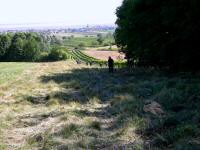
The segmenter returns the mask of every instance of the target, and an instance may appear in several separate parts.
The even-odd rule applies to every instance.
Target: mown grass
[[[38,75],[36,70],[32,70],[32,78],[23,78],[26,82],[18,82],[18,87],[25,86],[15,95],[18,97],[22,96],[19,103],[15,103],[15,107],[24,109],[14,112],[23,118],[8,116],[3,121],[15,128],[19,128],[12,122],[18,119],[25,124],[36,121],[31,127],[24,127],[25,132],[29,128],[36,128],[39,132],[28,135],[27,144],[28,149],[34,148],[53,149],[133,149],[179,149],[194,150],[199,149],[200,125],[200,80],[199,75],[193,75],[186,73],[171,74],[150,68],[136,68],[130,71],[124,68],[116,70],[113,74],[109,74],[107,69],[94,66],[90,67],[82,64],[78,65],[73,62],[58,62],[54,63],[45,63],[39,66],[40,72]],[[40,130],[41,126],[37,129],[37,124],[48,122],[45,129]],[[13,110],[10,105],[6,105],[9,109]],[[47,121],[52,120],[58,120],[52,123]],[[6,111],[0,107],[0,112]],[[27,116],[27,110],[30,115],[31,116]],[[28,104],[24,103],[28,101]]]
[[[197,139],[200,135],[199,117],[200,115],[200,80],[198,75],[195,76],[188,73],[182,74],[171,74],[146,68],[147,69],[136,69],[132,71],[132,73],[122,70],[111,75],[108,74],[104,71],[100,71],[103,69],[87,69],[73,70],[73,72],[69,74],[57,74],[48,78],[45,77],[45,81],[53,80],[57,83],[67,83],[66,80],[72,80],[80,84],[79,92],[82,97],[77,101],[81,103],[87,103],[87,100],[96,97],[103,102],[109,102],[111,106],[106,109],[100,109],[106,113],[105,114],[117,119],[113,128],[124,129],[123,132],[118,132],[122,138],[129,137],[130,132],[128,131],[132,130],[139,136],[150,141],[149,145],[155,148],[162,149],[170,148],[175,149],[187,147],[187,149],[193,149],[199,146],[197,142],[192,144],[193,139]],[[154,110],[145,111],[145,106],[149,108],[154,101],[161,106],[162,111],[154,112],[161,108],[157,106],[151,109]],[[100,129],[100,124],[97,122],[90,121],[91,127],[94,128]],[[73,95],[66,94],[68,97],[73,99]],[[66,98],[59,97],[60,99],[66,101]],[[62,77],[63,81],[59,81]],[[145,150],[145,145],[142,146]],[[65,97],[64,93],[61,94]]]
[[[6,92],[10,95],[9,91],[7,91],[10,87],[8,87],[9,83],[10,83],[14,82],[16,78],[20,77],[20,76],[25,70],[30,69],[34,67],[34,64],[30,63],[23,63],[5,62],[0,62],[0,149],[7,149],[7,145],[5,143],[3,132],[4,130],[8,129],[11,125],[11,123],[14,118],[13,113],[14,115],[13,111],[17,112],[18,111],[18,107],[15,105],[12,106],[8,108],[8,106],[4,104],[2,104],[2,99],[3,101],[3,103],[9,102],[4,99],[5,93]],[[9,109],[9,113],[5,113],[4,115],[4,111],[8,111]],[[20,108],[19,108],[20,110],[22,109]]]
[[[10,62],[12,63],[5,62],[7,63],[0,62],[0,84],[2,84],[11,80],[13,80],[18,76],[25,70],[29,68],[35,66],[31,63],[14,63]]]

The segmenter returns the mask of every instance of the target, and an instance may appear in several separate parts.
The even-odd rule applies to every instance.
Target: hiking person
[[[109,73],[113,73],[114,69],[114,61],[110,56],[108,60]]]

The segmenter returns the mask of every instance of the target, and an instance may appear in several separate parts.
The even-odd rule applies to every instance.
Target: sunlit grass
[[[34,66],[34,64],[32,63],[7,63],[9,62],[4,63],[0,62],[0,84],[2,84],[10,81],[13,80],[22,73],[23,73],[23,71],[27,69],[32,69],[30,68]]]

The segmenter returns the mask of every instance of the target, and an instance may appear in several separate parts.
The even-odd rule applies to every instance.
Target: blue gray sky
[[[0,10],[0,25],[13,24],[50,24],[54,25],[58,24],[73,25],[98,24],[114,24],[116,19],[115,12],[117,7],[121,5],[122,0],[0,0],[1,7]]]

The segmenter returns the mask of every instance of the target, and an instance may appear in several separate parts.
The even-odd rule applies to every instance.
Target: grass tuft
[[[75,133],[76,133],[80,131],[80,127],[78,125],[74,124],[69,124],[71,125],[67,125],[63,126],[62,130],[60,132],[61,136],[66,139],[73,135]]]
[[[95,129],[100,131],[101,129],[101,123],[97,121],[93,121],[90,125],[90,127],[91,127]]]

